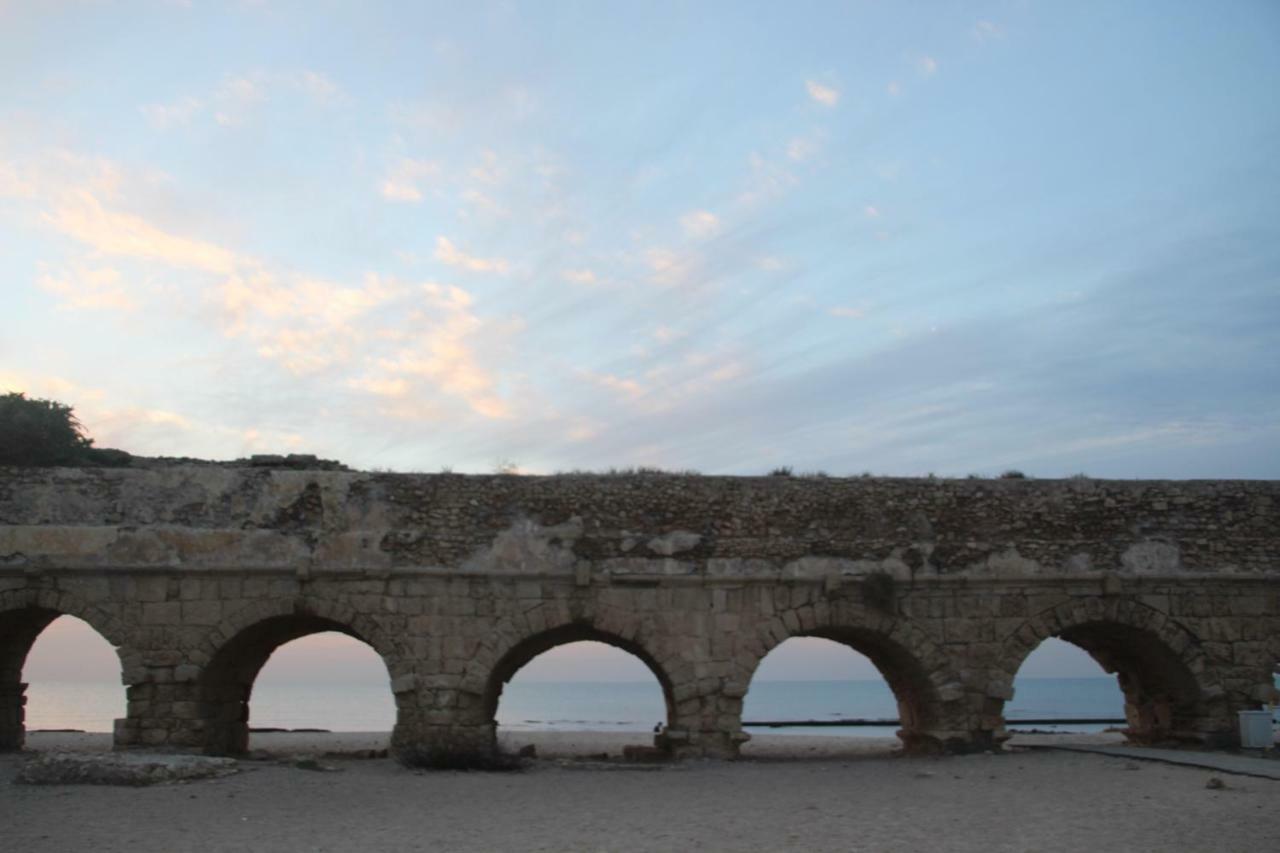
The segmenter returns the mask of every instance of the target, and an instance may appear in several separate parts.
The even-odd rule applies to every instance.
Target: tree
[[[112,456],[119,451],[100,451],[92,447],[93,440],[86,435],[71,406],[51,400],[27,397],[22,391],[0,395],[0,465],[19,466],[36,466],[122,464]]]

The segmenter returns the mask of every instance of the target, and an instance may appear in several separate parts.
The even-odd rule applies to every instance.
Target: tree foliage
[[[71,406],[47,399],[29,398],[22,391],[0,395],[0,465],[19,466],[44,466],[122,464],[128,458],[127,454],[93,448],[93,440],[86,435]]]

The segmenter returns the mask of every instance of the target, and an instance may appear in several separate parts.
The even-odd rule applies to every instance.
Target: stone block
[[[159,601],[143,603],[141,616],[143,625],[178,625],[182,623],[181,602],[171,602]]]
[[[182,622],[186,625],[199,625],[208,626],[217,625],[222,616],[221,603],[215,600],[211,601],[187,601],[182,603]]]

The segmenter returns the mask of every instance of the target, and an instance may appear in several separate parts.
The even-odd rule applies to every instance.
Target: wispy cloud
[[[313,70],[281,71],[256,70],[242,74],[228,74],[210,91],[203,95],[185,94],[165,102],[143,104],[138,108],[150,125],[160,131],[191,124],[198,116],[209,115],[219,126],[234,127],[243,124],[254,110],[271,100],[274,95],[299,94],[316,105],[331,105],[342,99],[341,88],[324,74]]]
[[[501,258],[484,258],[470,255],[457,248],[449,239],[441,235],[437,237],[434,255],[435,259],[445,264],[462,268],[471,272],[505,274],[510,270],[509,262]]]
[[[60,307],[76,310],[105,310],[132,311],[138,308],[138,303],[122,282],[122,275],[118,270],[107,267],[87,268],[76,264],[72,269],[56,274],[44,271],[39,278],[41,288],[61,297]]]
[[[980,20],[972,27],[971,32],[974,37],[980,41],[987,41],[1003,37],[1004,31],[1002,27],[988,20]]]
[[[919,58],[916,63],[917,69],[921,77],[931,77],[938,71],[938,63],[935,58],[926,55]]]
[[[405,396],[409,382],[427,381],[446,394],[460,398],[477,414],[489,419],[503,419],[511,416],[511,408],[498,392],[496,377],[483,367],[470,341],[481,329],[481,322],[475,313],[470,295],[461,288],[429,282],[419,289],[425,304],[412,315],[413,324],[422,330],[410,343],[388,357],[376,359],[374,372],[355,381],[360,388],[384,396]]]
[[[171,102],[145,105],[139,108],[146,120],[154,127],[161,130],[166,130],[174,126],[187,125],[202,111],[204,106],[201,100],[192,96],[182,96]]]
[[[785,161],[769,158],[759,153],[752,153],[748,159],[749,170],[744,189],[738,194],[737,201],[739,205],[750,208],[778,198],[794,188],[798,182],[796,176],[784,165]]]
[[[680,219],[680,224],[686,236],[695,239],[707,239],[717,234],[721,228],[720,218],[710,211],[704,210],[695,210],[684,214]]]
[[[585,369],[579,371],[579,374],[593,384],[609,390],[629,399],[635,399],[641,397],[646,391],[637,380],[606,373],[598,373]]]
[[[692,283],[700,264],[695,256],[686,252],[678,252],[662,247],[653,247],[646,251],[644,257],[654,282],[664,286],[678,286]]]
[[[790,160],[797,162],[804,162],[815,156],[821,148],[822,141],[820,136],[816,134],[793,137],[787,144],[787,155]]]
[[[587,268],[579,268],[577,269],[567,269],[563,271],[562,276],[564,280],[570,283],[582,285],[592,285],[598,283],[599,279],[595,272],[591,269]]]
[[[46,217],[47,221],[61,232],[81,241],[106,254],[156,260],[178,267],[203,270],[221,274],[230,274],[238,268],[236,254],[214,244],[170,233],[139,216],[107,209],[88,189],[67,193]]]
[[[840,91],[833,87],[827,86],[809,79],[806,83],[806,90],[811,100],[827,107],[833,107],[837,105],[840,99],[841,95]]]
[[[420,185],[424,180],[437,176],[440,170],[439,163],[408,158],[399,158],[380,185],[380,191],[383,197],[390,201],[399,202],[420,202],[423,198],[423,193]]]
[[[476,189],[472,188],[463,191],[460,195],[461,200],[472,210],[484,217],[495,218],[503,218],[511,214],[508,209],[492,197],[487,194]]]

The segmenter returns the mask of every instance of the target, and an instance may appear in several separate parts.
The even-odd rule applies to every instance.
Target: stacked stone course
[[[1271,672],[1280,655],[1280,483],[1245,481],[1160,482],[570,475],[559,477],[400,475],[292,468],[168,465],[142,469],[0,469],[0,748],[21,746],[23,659],[44,622],[64,612],[87,620],[119,650],[129,706],[115,733],[117,746],[236,752],[247,744],[247,696],[259,668],[278,645],[317,630],[341,630],[370,644],[384,660],[399,714],[393,744],[404,755],[492,748],[493,716],[504,681],[533,656],[559,643],[595,638],[634,652],[654,670],[668,702],[664,747],[681,754],[733,755],[742,741],[741,704],[760,659],[792,635],[826,636],[870,656],[898,696],[906,745],[920,749],[986,749],[1004,739],[1002,711],[1021,661],[1046,637],[1059,636],[1081,645],[1122,680],[1132,738],[1227,743],[1235,736],[1234,712],[1273,699]]]

